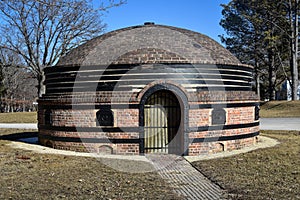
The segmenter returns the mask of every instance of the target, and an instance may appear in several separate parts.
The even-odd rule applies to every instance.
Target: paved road
[[[260,121],[260,129],[265,130],[299,130],[300,132],[300,118],[261,118]]]
[[[0,123],[0,128],[9,128],[24,129],[37,129],[37,124],[33,123],[24,123],[20,124],[10,123]]]

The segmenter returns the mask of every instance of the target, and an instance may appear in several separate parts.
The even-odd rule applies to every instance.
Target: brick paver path
[[[217,185],[213,183],[197,170],[188,162],[184,158],[180,156],[165,154],[147,154],[146,156],[152,163],[155,168],[161,176],[164,179],[174,188],[175,192],[183,196],[187,199],[208,200],[215,200],[224,199],[225,190],[223,190]]]

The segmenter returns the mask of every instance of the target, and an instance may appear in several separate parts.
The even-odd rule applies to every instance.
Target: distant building
[[[285,81],[284,81],[279,90],[278,92],[277,90],[276,96],[276,100],[286,100],[291,101],[292,99],[292,89],[290,84],[288,80],[287,80]],[[300,98],[300,81],[298,85],[297,96],[297,100],[299,100]]]

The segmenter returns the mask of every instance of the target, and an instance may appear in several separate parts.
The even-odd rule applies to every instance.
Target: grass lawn
[[[138,174],[120,172],[108,167],[98,160],[94,158],[67,156],[60,155],[40,154],[24,150],[16,149],[7,146],[9,141],[0,140],[0,199],[57,199],[61,198],[72,199],[140,199],[144,197],[146,199],[181,199],[177,195],[172,192],[172,188],[156,173],[136,173]],[[274,147],[265,149],[261,149],[231,157],[196,162],[191,163],[208,177],[229,192],[229,199],[300,199],[300,133],[296,131],[262,131],[262,135],[274,138],[280,141],[280,144]],[[132,164],[137,167],[152,168],[149,164],[145,162],[112,160],[112,162],[118,162],[118,165],[128,165]],[[6,129],[0,129],[0,136],[24,132],[26,130]]]
[[[300,101],[272,101],[264,103],[261,107],[260,114],[261,117],[269,118],[280,117],[300,117]]]
[[[212,180],[218,183],[222,187],[228,191],[232,199],[251,199],[255,200],[260,199],[300,199],[300,133],[296,131],[262,131],[262,135],[274,138],[280,141],[281,144],[271,148],[256,150],[248,153],[237,155],[232,157],[195,162],[192,164]]]
[[[0,140],[0,199],[57,199],[61,198],[74,199],[181,199],[172,190],[168,184],[164,182],[157,173],[126,173],[114,170],[94,158],[41,154],[12,148],[6,145],[10,141]],[[300,131],[262,131],[260,134],[280,140],[280,144],[271,148],[261,149],[231,157],[196,162],[192,164],[208,177],[229,192],[229,199],[300,199]],[[274,101],[268,102],[261,106],[260,117],[300,117],[300,101]],[[30,113],[0,113],[0,123],[36,123],[36,112]],[[131,162],[136,167],[151,168],[148,163],[133,161],[121,161],[111,160],[128,166]],[[8,129],[0,129],[0,135],[7,135],[19,132],[25,132],[24,130]]]
[[[43,154],[34,153],[29,151],[11,148],[7,145],[9,141],[0,140],[0,195],[0,199],[143,199],[181,199],[175,194],[174,194],[168,184],[164,182],[157,173],[126,173],[115,170],[103,164],[94,158],[57,155]],[[130,161],[112,160],[112,162],[118,162],[119,166],[123,164],[127,166],[131,164],[136,167],[151,168],[150,164],[144,162]],[[0,129],[0,135],[4,135],[21,132],[25,130],[7,129]]]
[[[0,113],[0,123],[37,123],[37,113],[35,112],[17,112],[13,113]]]

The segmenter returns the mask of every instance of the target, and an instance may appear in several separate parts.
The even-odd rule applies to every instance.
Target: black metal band
[[[227,108],[244,107],[257,106],[260,104],[257,102],[250,102],[246,103],[227,103],[211,104],[191,104],[189,107],[189,109],[202,109],[218,107],[219,108]]]
[[[39,134],[39,138],[54,141],[66,142],[83,143],[104,143],[123,144],[139,144],[140,140],[138,139],[119,139],[111,138],[113,139],[107,138],[91,138],[65,137],[60,137],[48,135],[45,135]]]
[[[94,69],[105,70],[109,69],[112,70],[123,70],[127,72],[127,71],[135,68],[139,66],[141,64],[119,64],[115,65],[113,64],[108,66],[106,65],[102,65],[80,66],[64,66],[48,67],[44,69],[45,74],[47,75],[53,73],[74,72],[75,72],[81,69],[86,71],[87,70],[96,70]],[[180,68],[187,69],[191,68],[192,69],[196,68],[197,69],[201,70],[205,69],[209,69],[211,70],[215,68],[218,69],[227,69],[244,71],[251,72],[253,71],[253,68],[245,66],[230,65],[220,64],[213,65],[211,64],[200,64],[194,63],[196,64],[172,63],[160,63],[156,66],[161,70],[164,66],[166,67],[170,67],[180,69]],[[151,70],[151,71],[156,68],[155,64]]]
[[[221,130],[234,129],[247,128],[252,127],[259,126],[259,122],[254,122],[252,123],[240,124],[224,125],[207,126],[195,127],[190,127],[190,131],[188,132],[199,132],[206,131],[217,130]]]
[[[130,91],[133,89],[141,89],[139,85],[146,85],[155,80],[163,80],[168,79],[180,84],[195,84],[194,89],[200,90],[229,91],[246,91],[251,90],[252,68],[244,66],[196,64],[166,64],[162,63],[145,67],[138,65],[120,65],[98,66],[54,67],[45,69],[46,81],[45,79],[46,91],[47,94],[51,94],[69,92],[78,92],[111,91],[119,90],[124,91]],[[195,85],[205,85],[202,87],[198,87]]]
[[[63,127],[44,125],[39,125],[39,129],[69,132],[140,132],[142,131],[142,127]],[[225,125],[206,126],[196,127],[190,127],[188,132],[199,132],[213,130],[223,130],[232,129],[247,128],[252,127],[259,126],[259,122],[254,122],[252,123],[241,124]]]
[[[67,132],[138,132],[140,131],[140,127],[63,127],[55,126],[43,125],[39,125],[39,129],[46,130],[60,131]]]
[[[40,109],[66,109],[79,110],[100,109],[139,109],[140,105],[138,104],[119,104],[101,105],[96,105],[78,104],[67,104],[45,105],[41,104],[40,107]]]
[[[108,109],[106,108],[113,109],[139,109],[140,105],[141,104],[120,104],[100,105],[93,105],[79,104],[75,104],[71,105],[71,104],[47,105],[42,105],[44,104],[40,105],[40,109],[72,109],[76,110],[83,109],[81,110],[92,109]],[[220,108],[227,108],[242,107],[259,106],[259,102],[250,102],[246,103],[229,103],[209,104],[190,104],[188,108],[192,110],[197,109],[204,109],[217,107]]]
[[[48,135],[41,135],[40,133],[39,138],[46,139],[53,141],[71,142],[86,143],[104,143],[123,144],[140,144],[140,139],[119,139],[99,138],[86,138],[66,137],[60,137]],[[254,137],[259,135],[259,132],[255,132],[253,133],[245,134],[229,136],[214,137],[200,138],[196,138],[190,139],[190,143],[197,143],[212,142],[223,141],[236,140],[249,138]]]
[[[244,134],[229,136],[214,137],[200,138],[196,138],[190,139],[190,143],[196,143],[213,142],[224,141],[235,140],[244,139],[254,137],[259,135],[259,132],[254,132],[252,133]]]

